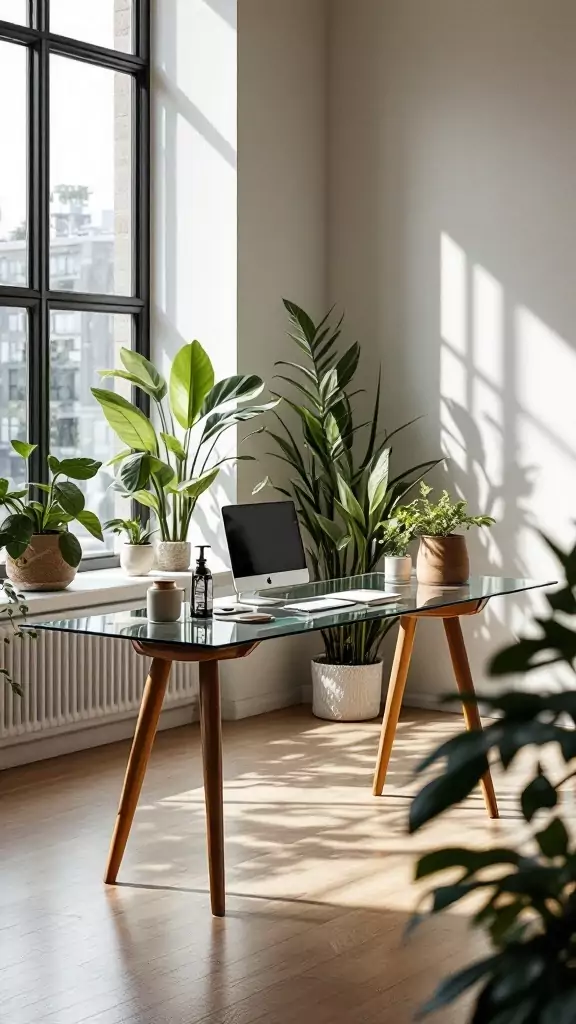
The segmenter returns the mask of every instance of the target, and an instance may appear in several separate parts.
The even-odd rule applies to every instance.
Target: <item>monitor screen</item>
[[[234,578],[258,576],[305,569],[306,561],[294,503],[290,501],[281,501],[222,507],[222,513]]]

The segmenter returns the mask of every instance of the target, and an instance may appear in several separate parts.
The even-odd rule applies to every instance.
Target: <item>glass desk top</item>
[[[76,618],[29,624],[28,628],[96,635],[161,644],[180,644],[215,649],[249,644],[279,637],[318,631],[331,627],[401,616],[476,601],[484,602],[495,597],[554,585],[554,581],[541,582],[536,580],[485,576],[471,578],[465,586],[439,587],[426,587],[413,580],[409,584],[387,585],[383,573],[373,573],[346,579],[301,585],[281,590],[268,589],[259,596],[281,598],[287,603],[330,594],[345,596],[346,590],[359,589],[392,590],[400,596],[389,604],[347,606],[341,609],[311,614],[290,612],[278,604],[261,609],[274,615],[274,620],[266,623],[242,623],[218,619],[201,619],[189,617],[189,605],[184,604],[180,620],[172,623],[153,623],[147,621],[145,609],[113,611]]]

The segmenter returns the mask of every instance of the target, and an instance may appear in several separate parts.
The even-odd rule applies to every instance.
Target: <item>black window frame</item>
[[[145,356],[150,356],[150,0],[132,0],[132,30],[133,52],[127,53],[50,32],[50,0],[28,0],[28,26],[0,20],[0,40],[24,46],[28,53],[28,150],[27,154],[28,176],[27,214],[28,287],[5,285],[0,278],[0,306],[24,308],[28,313],[27,384],[28,440],[38,446],[30,458],[29,468],[31,480],[48,483],[47,457],[50,439],[50,324],[52,311],[71,311],[131,314],[133,347]],[[133,81],[131,131],[131,229],[132,235],[131,256],[132,296],[54,290],[50,288],[50,148],[49,63],[51,53],[130,75]],[[86,557],[79,569],[102,568],[120,564],[116,555],[105,553]],[[132,397],[143,411],[149,413],[149,400],[142,392],[135,390]]]

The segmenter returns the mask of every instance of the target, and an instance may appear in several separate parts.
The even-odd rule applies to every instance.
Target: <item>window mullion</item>
[[[29,328],[29,439],[38,446],[30,460],[31,478],[41,483],[47,481],[47,458],[50,440],[49,391],[49,312],[47,300],[49,265],[49,48],[46,39],[41,39],[31,51],[30,72],[30,176],[30,234],[31,284],[40,294],[40,300],[31,312]]]

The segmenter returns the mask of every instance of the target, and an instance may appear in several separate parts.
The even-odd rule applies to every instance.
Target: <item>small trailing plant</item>
[[[576,775],[576,693],[573,687],[560,692],[553,682],[546,692],[508,690],[480,700],[499,717],[486,728],[461,734],[449,739],[427,757],[417,771],[442,764],[441,772],[421,790],[411,805],[409,824],[411,833],[470,795],[489,766],[489,760],[497,760],[505,772],[525,749],[555,748],[555,761],[538,759],[532,777],[526,778],[517,803],[526,825],[519,848],[506,846],[478,849],[461,847],[433,850],[418,861],[416,877],[422,879],[450,872],[430,895],[430,913],[434,915],[456,907],[473,892],[483,900],[471,921],[486,932],[491,948],[489,955],[442,981],[419,1016],[440,1010],[473,987],[476,991],[470,1024],[572,1024],[576,1019],[576,844],[562,808],[562,792]],[[563,567],[566,582],[562,588],[545,596],[551,613],[536,620],[538,631],[517,641],[494,656],[489,670],[494,677],[529,673],[538,668],[565,663],[576,675],[576,544],[567,554],[547,541]]]
[[[445,537],[451,535],[458,529],[468,530],[472,527],[487,527],[495,524],[495,519],[486,515],[472,516],[468,514],[468,503],[464,500],[453,501],[447,491],[443,490],[440,498],[436,504],[428,498],[433,489],[423,481],[420,484],[420,496],[409,504],[396,511],[397,521],[411,531],[412,535]]]
[[[33,629],[27,628],[24,632],[14,618],[17,612],[24,622],[28,611],[25,595],[17,592],[12,584],[7,580],[0,580],[0,594],[4,594],[8,600],[7,606],[0,606],[0,624],[8,622],[11,628],[11,635],[3,636],[3,644],[6,649],[14,640],[21,641],[24,637],[37,638],[37,634]],[[21,697],[24,695],[21,684],[13,678],[9,670],[5,667],[0,667],[0,674],[15,694]]]
[[[49,484],[29,482],[25,488],[18,490],[10,490],[8,479],[0,478],[0,508],[4,508],[8,513],[0,525],[0,548],[4,547],[12,559],[22,557],[34,535],[58,534],[61,556],[67,564],[75,568],[81,562],[82,550],[78,538],[68,530],[71,522],[78,522],[96,539],[103,540],[102,529],[97,516],[85,508],[85,495],[74,481],[84,481],[94,478],[102,464],[89,458],[74,458],[61,461],[49,454],[47,460],[51,479]],[[14,451],[27,462],[37,446],[23,441],[12,440],[11,444]],[[35,488],[41,492],[42,500],[32,500],[29,496],[29,488]]]
[[[119,518],[108,520],[102,528],[119,536],[124,535],[128,544],[138,546],[149,545],[151,537],[156,531],[153,529],[149,529],[142,524],[140,520],[136,519],[127,520]]]

